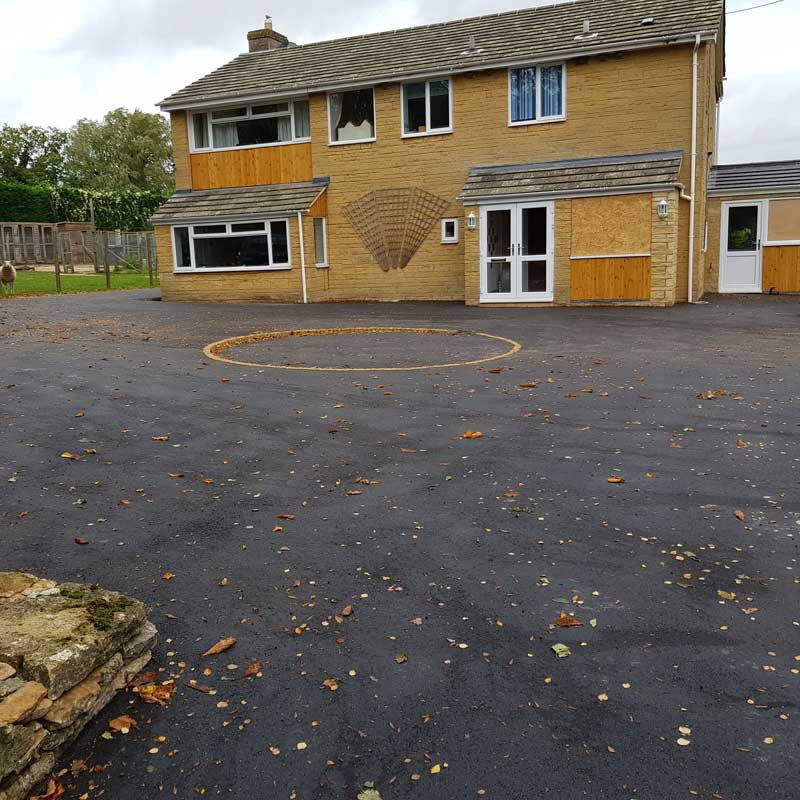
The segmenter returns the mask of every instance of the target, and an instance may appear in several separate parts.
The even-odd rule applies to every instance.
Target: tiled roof
[[[541,163],[472,168],[460,199],[467,203],[479,200],[498,199],[515,196],[550,195],[577,193],[591,194],[630,188],[677,185],[683,156],[681,150],[648,154],[581,159]]]
[[[545,59],[576,57],[588,52],[605,52],[693,41],[698,32],[706,41],[719,35],[723,16],[723,0],[575,0],[565,3],[424,26],[244,54],[160,102],[161,106],[177,108],[187,105],[231,99],[324,90],[354,84],[392,80],[419,75],[465,72]],[[583,36],[584,21],[589,19],[590,35]]]
[[[228,218],[243,219],[274,214],[306,212],[328,185],[328,179],[316,179],[312,182],[223,189],[188,191],[178,191],[152,216],[151,221],[154,225]]]
[[[783,190],[794,191],[800,190],[800,161],[782,161],[744,164],[719,165],[712,168],[708,185],[709,192],[721,193],[726,192],[736,193],[738,192],[779,191]]]

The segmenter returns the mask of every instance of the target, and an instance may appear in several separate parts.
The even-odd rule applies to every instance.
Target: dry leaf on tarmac
[[[740,522],[744,522],[746,521],[746,517],[743,511],[739,510],[738,510],[736,511],[735,512],[735,516]]]
[[[128,715],[123,715],[111,720],[108,727],[115,731],[123,734],[127,734],[133,728],[137,727],[137,721]]]
[[[63,784],[50,778],[47,786],[46,793],[42,795],[32,796],[29,800],[60,800],[64,795],[65,790]]]
[[[614,484],[625,484],[625,479],[620,476],[612,476],[607,479],[607,483]]]
[[[203,654],[204,657],[220,654],[230,649],[237,643],[237,639],[234,637],[229,637],[221,640],[214,645],[205,652]]]
[[[159,436],[152,436],[151,439],[152,441],[156,441],[160,442],[169,441],[170,437],[169,435],[161,435]]]
[[[459,438],[463,440],[469,440],[483,438],[484,434],[480,431],[474,430],[468,430],[462,434]]]
[[[175,690],[175,685],[171,684],[161,685],[152,684],[139,687],[138,692],[139,696],[145,703],[156,704],[163,706],[167,705]]]
[[[579,620],[563,612],[562,612],[554,622],[555,625],[561,627],[582,627],[583,623]]]

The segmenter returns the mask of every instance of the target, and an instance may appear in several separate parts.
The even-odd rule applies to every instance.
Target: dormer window
[[[307,99],[276,101],[222,108],[193,114],[191,127],[194,151],[213,150],[224,150],[308,141],[310,137],[309,103]]]

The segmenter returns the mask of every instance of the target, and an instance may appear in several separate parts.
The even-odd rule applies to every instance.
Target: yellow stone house
[[[718,112],[724,69],[724,0],[578,0],[573,2],[438,24],[297,46],[267,25],[248,34],[249,51],[160,102],[172,119],[177,192],[155,215],[162,293],[166,300],[267,301],[288,302],[432,300],[491,306],[601,304],[668,306],[720,290],[721,220],[733,200],[708,189],[722,168],[715,168]],[[795,237],[792,217],[799,209],[772,203],[770,224]],[[744,211],[732,216],[732,227],[752,221]]]

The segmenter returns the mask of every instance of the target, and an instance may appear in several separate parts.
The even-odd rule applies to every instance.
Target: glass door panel
[[[512,291],[512,208],[487,210],[486,217],[485,248],[486,258],[484,268],[484,292],[488,295],[510,295]]]
[[[548,270],[547,261],[539,261],[531,260],[522,262],[521,287],[521,293],[548,293]]]
[[[486,294],[510,294],[511,290],[511,260],[506,260],[492,259],[487,261],[486,270]]]
[[[547,252],[547,207],[522,207],[521,212],[521,256],[544,256]]]

